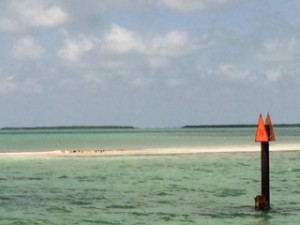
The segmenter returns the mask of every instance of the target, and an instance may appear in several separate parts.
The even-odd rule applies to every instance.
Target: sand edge
[[[176,155],[184,155],[201,154],[224,153],[236,153],[259,152],[260,148],[259,144],[254,146],[230,146],[222,147],[192,148],[167,148],[151,149],[129,150],[59,150],[51,151],[29,152],[8,152],[0,153],[0,157],[43,157],[41,156],[48,157],[83,157],[94,156],[101,157],[124,156],[143,156]],[[271,146],[270,149],[271,152],[296,151],[300,151],[300,145],[280,145],[278,146]]]

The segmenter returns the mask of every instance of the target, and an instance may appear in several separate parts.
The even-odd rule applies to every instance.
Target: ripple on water
[[[246,193],[244,189],[233,189],[225,188],[227,189],[222,189],[220,192],[216,193],[216,196],[219,197],[236,197],[245,195]]]

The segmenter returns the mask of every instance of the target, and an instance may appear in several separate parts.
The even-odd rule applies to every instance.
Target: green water
[[[188,148],[193,147],[197,148],[202,147],[218,147],[238,145],[254,146],[255,128],[203,128],[201,129],[69,129],[27,130],[0,130],[0,152],[41,151],[45,151],[62,149],[64,150],[81,149],[83,150],[98,149],[110,150],[115,149],[135,149],[158,148],[170,148],[175,147]],[[280,128],[276,129],[277,139],[277,143],[293,143],[300,144],[300,128]]]
[[[111,157],[82,157],[78,158],[68,157],[0,157],[0,224],[14,225],[51,224],[55,225],[84,224],[146,225],[157,224],[194,224],[267,225],[298,224],[300,220],[300,171],[299,166],[300,156],[300,152],[271,152],[271,212],[265,213],[254,211],[254,197],[260,193],[260,152],[253,153],[207,154],[185,156]],[[254,141],[255,129],[251,128],[207,128],[203,129],[157,129],[111,130],[107,129],[63,130],[0,130],[0,152],[27,151],[44,151],[62,149],[139,149],[152,148],[193,147],[254,146],[260,147]],[[278,139],[274,144],[295,144],[299,146],[299,128],[280,128],[275,130]]]
[[[138,224],[142,225],[161,224],[222,224],[239,225],[244,224],[253,225],[298,224],[300,220],[300,193],[299,189],[300,181],[300,171],[299,167],[300,153],[282,153],[271,153],[271,211],[267,213],[258,212],[254,211],[254,198],[260,191],[260,172],[259,153],[207,154],[192,156],[139,157],[83,158],[0,158],[0,224],[51,224],[55,225],[68,224]]]

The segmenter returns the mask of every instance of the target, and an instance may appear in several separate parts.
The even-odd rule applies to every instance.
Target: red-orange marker
[[[276,139],[276,138],[272,122],[271,123],[271,119],[269,113],[268,113],[266,118],[265,125],[268,127],[269,131],[269,141],[275,141]]]
[[[268,142],[269,140],[267,132],[265,128],[265,127],[261,113],[260,115],[257,128],[256,133],[255,143],[256,142]]]

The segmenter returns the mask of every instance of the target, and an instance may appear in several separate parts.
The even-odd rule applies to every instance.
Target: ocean
[[[254,139],[256,128],[252,127],[246,127],[238,128],[234,127],[232,128],[209,128],[187,129],[173,128],[175,129],[7,129],[0,130],[0,152],[54,151],[55,150],[72,150],[76,149],[87,150],[101,149],[106,150],[136,150],[162,148],[197,148],[237,146],[255,146]],[[279,127],[275,129],[277,138],[276,144],[300,144],[300,127]]]
[[[118,225],[184,224],[227,224],[236,225],[245,224],[249,225],[298,224],[300,220],[300,171],[299,167],[300,152],[270,152],[270,163],[271,210],[267,212],[255,212],[254,207],[254,197],[260,193],[260,152],[241,153],[220,153],[177,156],[135,156],[113,157],[0,157],[0,224],[51,224],[55,225],[70,224],[114,224]],[[255,128],[204,128],[200,129],[149,129],[47,130],[0,130],[0,152],[31,151],[45,151],[61,149],[126,149],[169,148],[178,147],[183,148],[237,146],[253,146],[260,149],[260,143],[254,143]],[[293,144],[300,145],[299,128],[281,128],[275,129],[277,141],[271,144],[270,148],[277,145]]]

